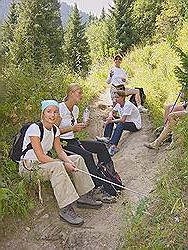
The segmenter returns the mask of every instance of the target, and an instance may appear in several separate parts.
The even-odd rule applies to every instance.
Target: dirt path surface
[[[18,221],[14,231],[6,234],[1,244],[0,249],[25,249],[29,250],[42,249],[48,250],[69,249],[90,250],[94,249],[99,250],[113,250],[118,249],[122,240],[123,232],[123,217],[124,202],[128,201],[134,207],[138,204],[140,197],[127,191],[123,191],[121,196],[118,198],[118,202],[114,204],[106,204],[99,210],[88,210],[75,208],[78,213],[85,218],[85,223],[81,228],[72,227],[61,221],[57,213],[58,209],[52,193],[49,189],[43,190],[44,200],[44,205],[40,205],[34,212],[31,217],[27,222]],[[153,187],[158,170],[159,165],[166,157],[166,153],[161,150],[158,152],[150,150],[144,147],[143,144],[152,138],[152,128],[147,114],[142,115],[143,127],[141,131],[130,134],[125,131],[119,144],[119,152],[113,158],[117,170],[121,176],[125,186],[147,195]],[[94,139],[96,135],[102,135],[102,118],[107,112],[110,98],[108,89],[101,94],[91,107],[91,121],[89,129],[90,138]]]

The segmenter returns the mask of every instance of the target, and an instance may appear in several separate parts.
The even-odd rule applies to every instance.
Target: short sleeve
[[[40,137],[40,130],[38,125],[36,124],[31,124],[27,130],[27,136],[30,136],[28,137],[33,136]]]
[[[122,112],[122,116],[127,115],[131,115],[131,114],[133,110],[133,106],[128,104],[124,106]]]

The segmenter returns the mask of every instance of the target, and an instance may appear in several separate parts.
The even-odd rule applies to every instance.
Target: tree
[[[177,32],[180,28],[182,26],[182,22],[188,15],[188,6],[187,1],[183,0],[165,0],[162,4],[162,8],[161,13],[157,16],[156,21],[156,29],[155,40],[167,40],[165,39],[175,40],[176,38]]]
[[[10,7],[9,13],[7,19],[3,25],[2,30],[2,54],[5,58],[9,50],[10,43],[14,41],[14,31],[16,27],[17,24],[18,14],[19,3],[15,3],[15,1],[13,1]]]
[[[105,20],[106,15],[104,7],[103,7],[101,12],[100,19],[101,20]]]
[[[134,4],[132,18],[133,16],[134,23],[134,27],[136,32],[137,42],[148,42],[149,39],[150,41],[155,32],[156,17],[160,14],[161,8],[161,4],[162,0],[136,0]]]
[[[13,62],[18,65],[24,61],[27,62],[33,62],[35,66],[39,67],[45,63],[49,62],[53,65],[57,65],[63,61],[63,35],[64,37],[61,21],[59,9],[59,4],[57,0],[23,0],[20,4],[18,22],[15,29],[14,34],[14,41],[10,45],[10,55]]]
[[[122,52],[122,53],[127,51],[135,41],[133,25],[131,14],[132,12],[133,4],[134,0],[114,0],[114,6],[110,8],[111,18],[111,22],[114,22],[115,32],[115,42],[117,51]],[[113,37],[110,38],[113,39]]]
[[[90,49],[85,34],[85,24],[81,24],[81,18],[76,4],[75,4],[72,12],[69,19],[67,29],[65,35],[65,44],[67,56],[67,62],[71,70],[78,74],[85,75],[86,75],[90,67],[91,61],[89,53],[90,53]]]

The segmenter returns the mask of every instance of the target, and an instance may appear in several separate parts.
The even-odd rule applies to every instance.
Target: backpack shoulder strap
[[[44,134],[44,128],[42,122],[41,121],[39,122],[34,123],[39,126],[40,132],[40,141],[42,141]]]
[[[54,138],[55,140],[55,136],[57,131],[57,128],[54,124],[53,127]]]
[[[35,124],[39,126],[40,132],[40,141],[42,141],[44,133],[44,130],[42,122],[36,122]],[[24,156],[27,152],[28,151],[31,149],[32,149],[32,145],[33,144],[29,143],[24,151],[23,150],[21,156]]]

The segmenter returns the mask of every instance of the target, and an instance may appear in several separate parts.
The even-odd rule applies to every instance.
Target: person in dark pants
[[[117,146],[124,130],[129,130],[127,131],[135,132],[141,129],[141,117],[138,108],[131,102],[127,100],[126,102],[125,98],[127,94],[123,91],[120,90],[115,93],[115,96],[117,104],[109,114],[109,115],[104,125],[105,127],[104,133],[104,137],[97,137],[97,140],[102,141],[109,144],[110,145],[109,149],[109,153],[111,156],[118,152]]]
[[[69,86],[67,91],[67,95],[62,103],[59,104],[60,116],[61,118],[59,127],[61,132],[60,138],[63,144],[66,142],[64,149],[72,152],[76,154],[81,155],[84,159],[87,167],[90,173],[99,176],[99,172],[97,170],[97,165],[94,159],[93,154],[97,155],[98,162],[102,162],[105,164],[113,164],[113,162],[106,146],[104,143],[95,141],[88,140],[84,140],[80,141],[79,139],[75,138],[75,132],[79,132],[86,128],[87,124],[87,121],[83,122],[78,122],[79,109],[76,104],[81,100],[82,96],[82,91],[81,87],[77,84],[73,84]],[[116,201],[115,197],[110,195],[106,190],[102,191],[101,201],[110,203]],[[96,187],[104,186],[103,182],[93,177],[93,181]]]

